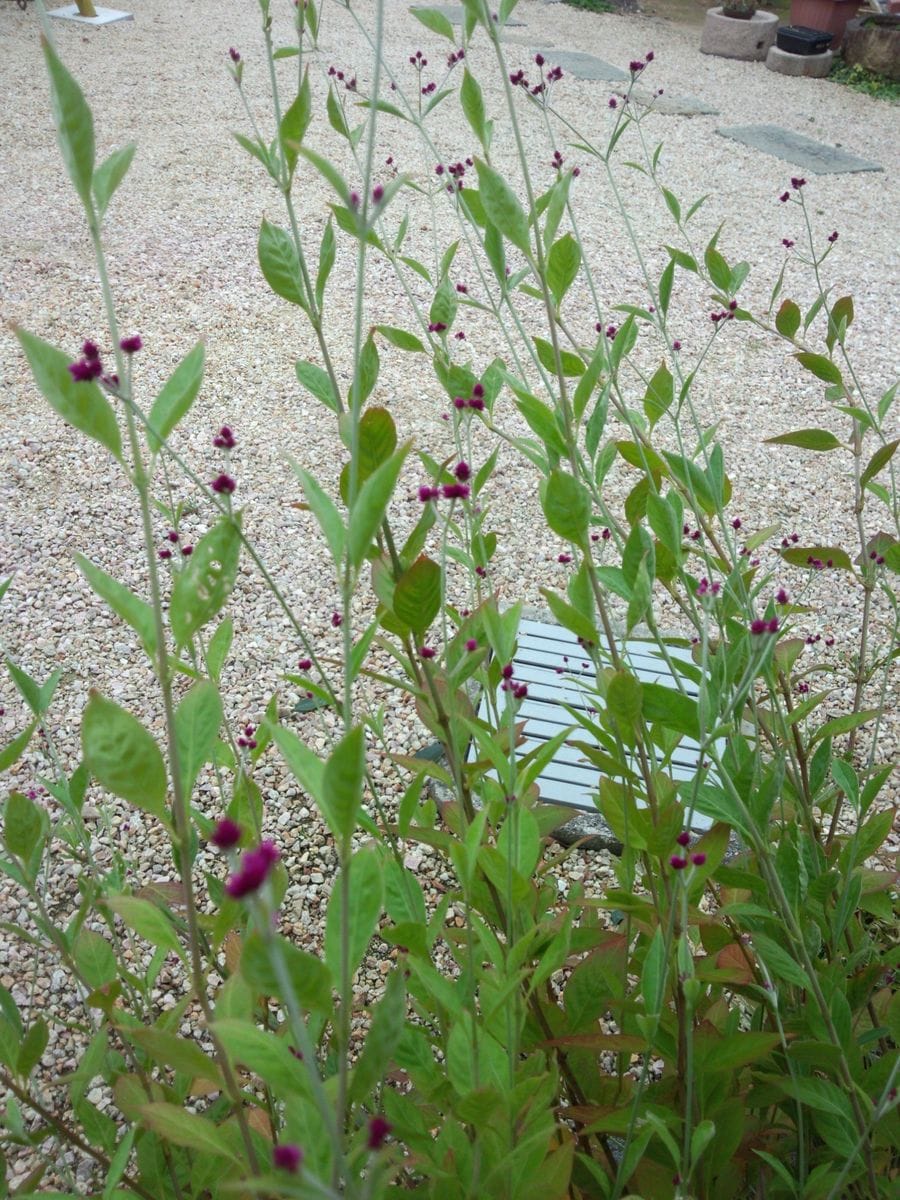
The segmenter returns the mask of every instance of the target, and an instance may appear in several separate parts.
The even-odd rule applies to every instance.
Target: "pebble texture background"
[[[312,518],[290,506],[300,495],[286,458],[290,454],[334,490],[342,458],[331,416],[297,386],[293,361],[319,353],[298,312],[269,292],[255,261],[260,218],[284,223],[278,196],[229,131],[249,131],[227,69],[229,45],[241,50],[250,105],[270,137],[256,5],[174,0],[133,0],[134,21],[96,31],[54,22],[56,44],[94,106],[99,157],[132,138],[139,144],[135,163],[108,215],[106,241],[123,332],[140,332],[145,348],[135,361],[137,395],[146,406],[196,339],[206,338],[208,369],[200,397],[174,442],[202,479],[212,479],[223,466],[210,441],[219,424],[231,424],[238,442],[231,464],[246,528],[286,597],[323,652],[339,647],[330,619],[338,593]],[[134,638],[92,593],[70,557],[78,549],[140,594],[148,590],[136,506],[117,465],[57,419],[37,392],[8,322],[16,322],[76,355],[83,337],[103,339],[102,308],[87,234],[56,147],[34,7],[0,9],[2,345],[0,357],[0,575],[15,575],[1,610],[3,648],[40,680],[60,666],[65,674],[48,722],[55,750],[70,768],[77,762],[80,713],[92,685],[133,711],[159,735],[163,723],[151,672]],[[851,341],[862,384],[877,398],[896,374],[897,109],[824,81],[774,76],[762,66],[699,54],[698,31],[639,16],[604,16],[523,0],[504,44],[509,69],[531,71],[534,48],[582,51],[623,67],[652,48],[657,57],[641,88],[695,96],[720,116],[649,114],[641,130],[650,147],[663,140],[663,181],[686,203],[710,195],[692,225],[698,248],[724,220],[720,248],[753,266],[740,298],[746,307],[762,309],[786,255],[781,238],[802,239],[800,212],[777,201],[795,170],[784,162],[715,135],[716,124],[774,123],[882,163],[885,173],[810,176],[806,194],[819,246],[835,227],[840,235],[826,268],[837,295],[853,292],[857,313]],[[763,437],[818,424],[846,434],[817,382],[766,336],[732,322],[717,339],[696,397],[704,422],[717,422],[734,488],[733,510],[750,530],[774,524],[804,541],[852,545],[848,459],[762,445]],[[281,680],[302,653],[282,612],[246,562],[231,607],[237,634],[222,689],[232,729],[260,719],[271,694],[288,714],[299,695]],[[266,804],[266,828],[282,847],[291,884],[283,909],[284,931],[309,948],[316,943],[336,862],[324,828],[271,752],[255,768]],[[505,452],[489,497],[500,545],[490,579],[504,601],[538,602],[540,585],[565,586],[558,541],[537,521],[536,478]],[[553,148],[583,168],[572,194],[602,306],[642,300],[637,267],[612,208],[601,168],[528,115],[529,153],[538,187],[551,183]],[[402,435],[437,457],[450,452],[445,397],[420,360],[382,345],[382,371],[373,399],[390,407]],[[840,713],[850,700],[842,671],[860,621],[858,597],[834,571],[815,578],[800,632],[824,637],[808,655],[839,670],[828,713]],[[448,101],[428,122],[435,149],[425,155],[409,125],[381,120],[377,160],[387,181],[393,166],[431,187],[434,165],[474,153],[473,135]],[[309,142],[335,151],[351,178],[353,166],[324,119],[325,72],[331,64],[368,84],[369,51],[348,13],[328,7],[310,73],[317,104]],[[171,861],[155,831],[120,804],[89,794],[100,863],[119,849],[142,881],[172,879]],[[0,979],[26,1006],[62,1012],[68,983],[20,942],[0,943]],[[417,84],[407,57],[421,47],[439,81],[449,45],[422,28],[398,0],[388,0],[386,46],[399,85],[413,95]],[[327,302],[327,330],[342,380],[352,375],[353,249],[343,236]],[[664,266],[672,225],[637,173],[622,167],[619,181],[654,277]],[[553,97],[565,116],[600,145],[609,129],[611,84],[564,76]],[[412,752],[428,740],[405,703],[390,702],[384,752],[373,751],[376,780],[388,803],[399,788],[386,752]],[[409,243],[427,264],[458,232],[443,192],[416,208]],[[495,163],[511,166],[511,142],[491,53],[482,34],[467,55],[496,122]],[[411,311],[388,266],[372,256],[365,320],[406,324]],[[689,289],[673,310],[683,355],[692,363],[708,338],[710,301]],[[326,193],[310,170],[300,169],[294,190],[300,223],[310,249],[319,245]],[[80,1048],[70,1033],[55,1025],[42,1065],[50,1104],[63,1094],[50,1081],[73,1065]],[[452,345],[482,368],[505,346],[475,314],[462,312],[467,342]],[[61,921],[74,913],[78,895],[68,867],[53,858],[47,893]],[[409,846],[409,859],[433,901],[450,883],[427,848]],[[0,689],[0,744],[7,744],[27,722],[18,696],[7,682]],[[606,856],[574,853],[561,874],[599,887],[610,872]],[[214,519],[213,509],[173,475],[174,496],[197,505],[184,530],[195,541]],[[48,762],[37,741],[7,779],[18,788],[35,787]],[[336,726],[330,713],[294,718],[311,745],[324,751]],[[400,528],[417,519],[416,470],[411,467],[395,506]],[[585,294],[570,299],[570,319],[588,341],[595,321]],[[785,292],[806,307],[814,294],[803,270],[791,264]],[[211,774],[201,776],[195,801],[214,817],[219,805]],[[0,879],[3,917],[28,918],[12,885]],[[388,964],[375,960],[360,975],[359,992],[373,995]],[[291,42],[291,7],[275,6],[275,45]],[[173,971],[160,978],[158,1003],[171,1007],[183,984]],[[633,482],[625,468],[609,478],[611,504],[623,498]],[[462,253],[452,276],[479,296],[478,280]],[[883,757],[897,754],[897,716],[887,714]],[[666,349],[641,337],[638,360],[652,367]],[[519,429],[508,398],[498,408],[498,421]],[[363,591],[354,622],[362,629],[371,605]],[[639,157],[639,139],[628,136],[620,158]],[[295,59],[278,64],[284,87],[296,73]],[[492,446],[485,434],[473,454],[481,462]],[[109,1097],[98,1087],[92,1098],[111,1111]],[[355,8],[371,25],[371,3]],[[800,575],[780,580],[798,592]]]

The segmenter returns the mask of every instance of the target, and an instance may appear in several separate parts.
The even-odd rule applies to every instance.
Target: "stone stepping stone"
[[[750,125],[717,128],[717,132],[725,137],[784,160],[798,167],[816,174],[849,173],[884,170],[882,166],[849,153],[841,148],[816,141],[803,135],[772,125]]]
[[[578,79],[597,81],[617,81],[628,80],[630,76],[619,68],[587,53],[574,51],[543,49],[535,52],[543,55],[549,65],[554,66],[558,65]]]
[[[464,26],[466,9],[461,5],[420,4],[411,6],[415,9],[429,8],[441,13],[455,26]],[[511,16],[504,24],[504,28],[519,27],[524,27],[526,23]]]
[[[646,89],[634,89],[631,94],[633,101],[645,107],[652,107],[654,111],[664,115],[694,116],[699,115],[718,115],[720,110],[702,99],[686,94],[680,95],[668,94],[665,90],[662,96],[657,96],[653,91]],[[617,95],[627,95],[627,89],[613,88]]]

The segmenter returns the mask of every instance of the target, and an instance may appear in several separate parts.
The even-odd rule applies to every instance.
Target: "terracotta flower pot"
[[[855,17],[862,6],[863,0],[792,0],[790,11],[790,25],[803,26],[831,33],[833,37],[830,49],[837,50],[843,39],[847,23]]]

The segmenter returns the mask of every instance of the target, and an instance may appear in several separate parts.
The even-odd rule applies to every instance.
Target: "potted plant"
[[[727,18],[742,20],[750,20],[757,11],[756,4],[751,0],[728,0],[722,7],[722,15]]]
[[[700,47],[702,53],[750,61],[765,61],[768,51],[775,41],[778,22],[778,15],[757,9],[755,0],[726,0],[721,6],[710,8],[707,12]]]

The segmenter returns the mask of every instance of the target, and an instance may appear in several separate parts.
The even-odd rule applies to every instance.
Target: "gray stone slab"
[[[818,174],[847,173],[884,170],[882,166],[849,153],[841,148],[816,141],[800,134],[772,125],[750,125],[746,126],[718,127],[717,132],[725,137],[784,160],[807,171]]]
[[[660,96],[650,89],[636,88],[631,92],[632,100],[644,107],[652,107],[654,111],[664,115],[694,116],[699,115],[718,115],[721,110],[701,99],[687,94],[677,95],[665,92]],[[614,87],[613,91],[620,95],[626,94],[627,89]]]
[[[421,4],[410,6],[414,9],[419,8],[431,8],[443,14],[453,25],[462,26],[465,21],[465,8],[461,5]],[[519,27],[524,27],[525,23],[512,16],[504,23],[504,28]]]
[[[628,80],[630,76],[619,68],[587,53],[567,50],[539,48],[534,53],[541,53],[551,66],[559,65],[565,71],[580,79],[599,81],[613,81]]]

